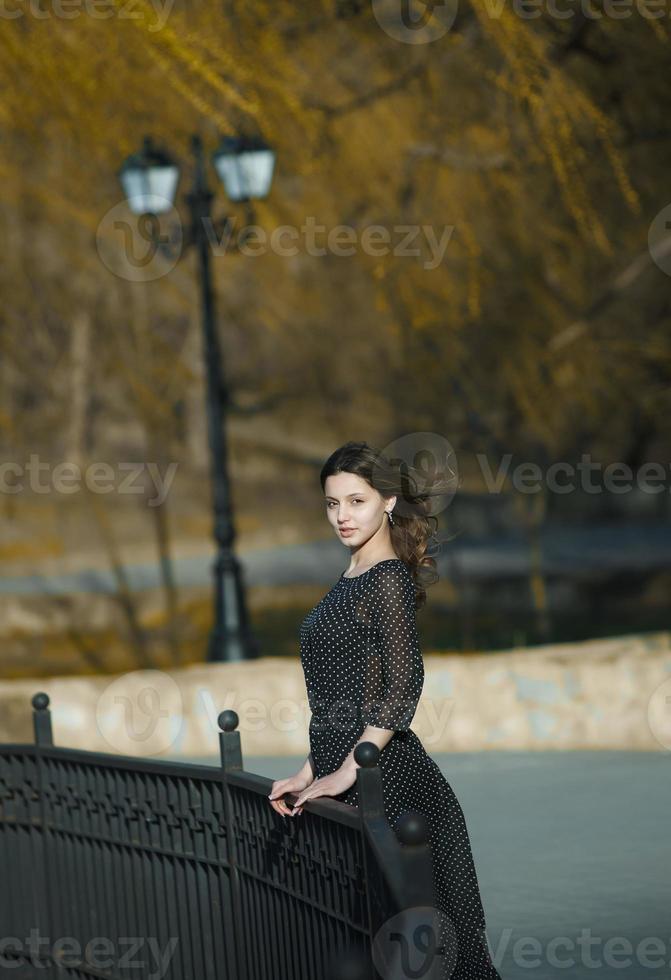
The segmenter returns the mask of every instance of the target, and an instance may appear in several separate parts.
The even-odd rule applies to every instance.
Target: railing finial
[[[33,709],[33,722],[35,742],[38,746],[53,746],[53,738],[51,722],[51,714],[49,708],[50,700],[48,695],[44,692],[37,692],[32,697],[31,702]]]
[[[426,844],[429,839],[429,833],[430,829],[427,817],[422,813],[418,811],[406,811],[400,816],[396,822],[396,830],[398,838],[402,844],[410,846],[416,846]]]
[[[242,761],[240,737],[240,733],[236,730],[239,723],[239,716],[233,709],[226,709],[218,714],[218,724],[221,730],[219,734],[221,764],[224,773],[242,769]]]
[[[235,711],[231,709],[227,709],[218,714],[218,724],[221,730],[226,732],[235,731],[239,723],[239,717]]]
[[[354,750],[354,759],[357,764],[364,768],[372,768],[378,765],[380,750],[373,742],[367,741],[358,743]]]

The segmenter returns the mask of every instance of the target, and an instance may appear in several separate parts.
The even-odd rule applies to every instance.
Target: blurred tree
[[[302,230],[308,218],[325,227],[318,246],[339,223],[352,226],[358,239],[352,255],[307,255],[304,236],[295,255],[219,256],[215,262],[227,362],[237,405],[294,417],[296,400],[317,406],[314,422],[347,425],[362,398],[377,413],[382,431],[418,423],[443,429],[451,378],[461,378],[469,400],[510,448],[523,453],[528,439],[542,439],[551,455],[573,451],[577,418],[581,421],[581,447],[591,440],[611,454],[628,444],[633,418],[662,426],[669,388],[667,279],[649,260],[626,275],[645,250],[649,221],[662,206],[669,155],[668,25],[666,19],[590,19],[524,18],[480,0],[461,10],[450,32],[432,43],[405,46],[384,33],[367,5],[334,3],[176,4],[169,8],[115,1],[110,17],[34,18],[28,13],[3,24],[4,136],[1,152],[3,203],[11,244],[5,270],[5,336],[31,321],[30,341],[4,346],[31,390],[30,375],[69,331],[79,331],[82,282],[101,300],[98,358],[121,379],[129,361],[114,349],[109,304],[119,288],[92,248],[92,237],[105,212],[121,199],[114,171],[147,131],[173,149],[182,150],[195,127],[214,145],[220,130],[262,131],[278,150],[278,173],[271,198],[259,206],[259,224],[268,232],[282,223]],[[189,317],[194,297],[183,268],[146,287],[154,315],[153,355],[169,311]],[[70,400],[67,360],[21,414],[45,421],[45,398],[55,431],[65,437]],[[362,247],[363,233],[374,224],[389,230],[390,252],[399,252],[404,226],[419,227],[406,256]],[[165,407],[163,371],[140,359],[144,410],[154,398],[157,419]],[[449,417],[468,440],[467,403]],[[452,228],[441,262],[431,243]]]
[[[462,3],[450,31],[428,44],[401,44],[381,28],[369,3],[181,0],[163,8],[142,0],[111,0],[108,19],[91,15],[83,3],[73,17],[34,17],[27,6],[0,26],[3,140],[0,144],[0,197],[7,247],[2,269],[0,437],[5,450],[76,454],[84,439],[99,456],[124,446],[197,465],[194,445],[205,436],[196,387],[202,385],[193,263],[185,260],[154,283],[133,283],[111,273],[96,252],[95,235],[108,212],[123,200],[115,171],[148,132],[183,161],[194,130],[214,149],[222,132],[262,133],[278,152],[272,195],[257,207],[257,223],[267,234],[286,225],[296,230],[294,255],[269,248],[256,255],[217,255],[213,261],[231,408],[242,420],[261,413],[288,437],[328,434],[329,443],[356,430],[381,441],[417,428],[444,432],[460,451],[510,452],[523,459],[574,459],[582,453],[640,461],[670,439],[671,364],[669,278],[652,260],[647,245],[650,223],[666,205],[671,148],[668,17],[610,16],[555,18],[542,6],[532,19],[489,0]],[[328,237],[341,224],[352,230],[352,255]],[[218,189],[214,210],[235,213],[237,233],[245,220]],[[167,523],[158,532],[163,560],[168,561]],[[543,583],[533,586],[543,614]],[[309,248],[309,225],[322,226]]]

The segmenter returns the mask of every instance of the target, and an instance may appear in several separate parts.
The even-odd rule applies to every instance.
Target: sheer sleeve
[[[366,698],[368,710],[367,723],[379,729],[405,730],[409,728],[422,692],[424,677],[424,665],[416,626],[415,593],[411,574],[406,566],[400,562],[381,564],[374,577],[371,612],[372,635],[368,665]]]

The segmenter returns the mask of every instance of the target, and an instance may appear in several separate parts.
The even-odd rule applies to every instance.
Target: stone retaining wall
[[[482,750],[588,749],[671,750],[671,633],[665,632],[471,655],[424,654],[425,684],[412,726],[429,752]],[[174,671],[138,671],[111,677],[90,676],[0,681],[0,742],[32,742],[31,696],[38,690],[50,695],[55,742],[59,745],[132,755],[179,757],[216,755],[218,751],[217,714],[228,707],[239,713],[243,755],[300,755],[309,751],[307,732],[310,718],[300,660],[268,657],[247,663],[194,665]]]

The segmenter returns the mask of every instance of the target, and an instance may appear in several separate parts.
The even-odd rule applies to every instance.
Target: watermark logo
[[[119,278],[133,282],[149,282],[164,277],[176,266],[183,248],[183,235],[180,217],[175,207],[160,199],[153,198],[144,202],[147,207],[153,206],[162,211],[161,217],[154,213],[134,214],[125,202],[120,202],[108,210],[99,223],[96,233],[96,245],[99,257],[107,269]],[[166,211],[158,207],[165,203]]]
[[[430,43],[443,37],[452,27],[458,12],[458,0],[372,0],[372,10],[377,23],[388,36],[402,43],[415,45]]]
[[[383,980],[408,980],[415,977],[424,980],[446,980],[453,974],[457,958],[457,937],[453,923],[444,912],[432,906],[415,906],[401,911],[385,921],[374,937],[372,948],[373,963]]]
[[[667,275],[671,276],[671,203],[660,210],[651,223],[648,234],[648,245],[650,254],[655,264]]]
[[[137,755],[140,748],[142,755],[149,756],[158,755],[170,749],[182,733],[184,711],[181,691],[175,680],[167,673],[157,670],[143,670],[125,674],[112,681],[103,691],[96,704],[96,723],[98,730],[108,744],[118,753]]]
[[[658,686],[649,699],[647,713],[648,726],[655,739],[667,750],[671,749],[671,676]]]
[[[458,473],[456,455],[449,441],[441,434],[430,432],[413,432],[401,436],[384,447],[382,454],[400,474],[400,489],[391,515],[409,516],[417,514],[416,497],[423,497],[422,516],[433,516],[450,506],[458,487]],[[383,485],[385,478],[383,466],[378,471]],[[379,486],[381,493],[384,486]]]

